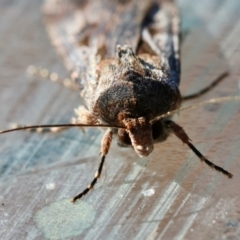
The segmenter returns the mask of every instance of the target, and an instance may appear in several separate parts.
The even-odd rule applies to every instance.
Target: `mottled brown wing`
[[[67,69],[71,72],[74,79],[78,79],[80,85],[84,86],[87,78],[89,82],[89,75],[91,75],[92,59],[99,55],[103,59],[115,57],[116,45],[129,45],[137,53],[148,53],[157,55],[162,63],[164,63],[169,71],[175,71],[180,74],[179,54],[178,53],[178,26],[179,20],[176,7],[171,0],[160,1],[141,1],[137,0],[127,1],[116,0],[76,1],[53,0],[51,1],[46,1],[44,5],[44,11],[46,15],[46,27],[52,41],[56,48],[63,58]]]

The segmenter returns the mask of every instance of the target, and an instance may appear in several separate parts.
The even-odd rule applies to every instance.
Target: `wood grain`
[[[174,118],[186,131],[198,149],[214,162],[233,173],[234,177],[230,180],[201,163],[186,146],[173,136],[163,143],[156,146],[154,152],[147,158],[139,158],[133,150],[119,147],[114,143],[107,158],[102,178],[94,190],[74,205],[69,199],[85,188],[97,169],[102,132],[96,129],[90,129],[84,134],[76,128],[57,134],[33,134],[26,132],[11,133],[0,136],[0,239],[7,239],[229,239],[240,239],[240,233],[240,185],[240,129],[239,125],[240,109],[240,102],[228,102],[223,104],[216,104],[190,111],[182,112]],[[81,105],[82,101],[78,94],[45,80],[30,77],[25,74],[26,68],[30,65],[45,67],[63,76],[68,76],[61,60],[51,45],[44,27],[40,1],[20,0],[11,1],[1,0],[0,8],[0,128],[5,129],[13,122],[27,124],[66,123],[73,115],[73,109]],[[183,30],[186,34],[182,48],[182,76],[181,89],[183,94],[189,94],[202,88],[228,68],[231,75],[210,92],[200,98],[183,104],[188,104],[222,96],[239,95],[240,29],[239,18],[240,2],[235,0],[226,1],[206,0],[195,2],[188,0],[178,0],[183,20]]]

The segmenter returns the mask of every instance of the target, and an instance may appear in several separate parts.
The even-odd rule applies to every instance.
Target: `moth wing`
[[[52,0],[50,1],[45,1],[43,8],[45,15],[46,28],[53,44],[62,57],[67,68],[70,72],[73,79],[82,87],[88,86],[89,82],[96,83],[96,66],[101,60],[115,58],[116,50],[116,45],[129,45],[137,53],[149,53],[158,57],[161,64],[164,64],[168,71],[180,75],[179,46],[178,40],[179,30],[179,21],[178,12],[176,6],[172,0],[144,1],[134,0],[130,1],[122,0],[101,0],[88,1],[72,0],[68,1],[62,0]]]
[[[79,32],[83,29],[85,24],[84,11],[84,4],[76,6],[74,1],[57,0],[51,0],[49,1],[45,0],[43,7],[43,11],[45,15],[45,23],[46,29],[48,33],[52,43],[55,47],[57,51],[62,57],[65,65],[67,69],[71,74],[72,80],[76,82],[82,89],[86,78],[86,74],[88,63],[88,54],[89,49],[83,45],[79,47]]]
[[[138,51],[141,52],[149,52],[158,56],[160,63],[161,67],[170,75],[170,79],[179,85],[180,81],[181,66],[180,65],[180,50],[179,46],[180,26],[180,20],[177,5],[171,0],[160,1],[154,2],[148,12],[142,25],[141,40]]]

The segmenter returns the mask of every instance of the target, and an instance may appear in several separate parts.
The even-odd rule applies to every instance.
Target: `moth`
[[[106,156],[109,150],[113,138],[116,137],[119,145],[132,147],[139,156],[148,156],[153,151],[155,144],[166,140],[172,132],[195,153],[199,159],[215,170],[222,173],[232,179],[232,174],[208,160],[197,150],[186,133],[181,126],[171,120],[171,114],[167,114],[179,109],[183,98],[180,93],[179,88],[181,72],[179,42],[179,29],[180,21],[177,7],[172,0],[141,1],[137,0],[98,0],[92,1],[82,0],[52,0],[45,2],[44,9],[47,29],[53,44],[62,57],[71,76],[70,86],[80,93],[85,100],[86,106],[81,106],[75,110],[76,115],[71,124],[59,125],[28,126],[5,131],[6,132],[41,127],[101,126],[107,128],[101,142],[101,159],[97,172],[88,187],[72,199],[73,203],[89,192],[94,186],[100,177]],[[212,87],[211,86],[222,80],[228,73],[223,73],[213,84],[202,91],[189,97],[198,96]]]

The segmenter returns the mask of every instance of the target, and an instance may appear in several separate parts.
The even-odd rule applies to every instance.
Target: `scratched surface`
[[[139,158],[133,150],[120,148],[114,143],[109,153],[102,177],[94,190],[74,205],[68,200],[81,190],[89,183],[98,165],[100,141],[103,133],[96,129],[90,129],[84,134],[76,128],[59,134],[33,134],[26,132],[13,133],[0,136],[0,239],[144,239],[240,239],[240,109],[240,102],[227,103],[211,105],[194,110],[179,113],[175,119],[187,132],[194,143],[209,159],[233,173],[234,178],[230,180],[205,166],[179,140],[172,136],[165,142],[156,146],[154,152],[147,158]],[[26,76],[25,69],[31,64],[47,68],[64,76],[68,76],[61,60],[51,45],[44,28],[41,10],[41,1],[21,0],[1,0],[0,8],[0,128],[5,129],[12,123],[28,124],[65,123],[73,116],[73,109],[82,103],[80,97],[73,92],[49,81]],[[181,89],[183,94],[191,94],[209,83],[225,70],[229,70],[231,75],[210,92],[197,99],[184,103],[184,105],[222,96],[239,95],[240,63],[240,22],[239,18],[240,0],[204,0],[200,1],[178,0],[183,19],[184,42],[182,48],[182,76]]]

